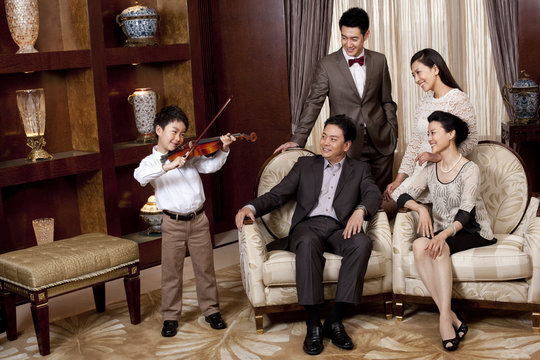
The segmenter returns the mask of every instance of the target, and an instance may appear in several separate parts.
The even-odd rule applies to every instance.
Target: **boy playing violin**
[[[212,173],[217,171],[225,164],[229,151],[229,145],[237,139],[229,134],[221,136],[222,147],[213,157],[197,156],[188,161],[182,156],[176,157],[172,162],[168,159],[163,165],[160,158],[169,151],[174,150],[183,143],[185,133],[188,128],[188,118],[178,106],[166,106],[155,116],[154,128],[159,140],[151,154],[144,158],[134,172],[135,179],[144,187],[149,183],[154,187],[157,207],[163,211],[162,232],[162,304],[161,308],[163,321],[162,336],[171,337],[176,335],[182,307],[183,266],[187,246],[191,257],[195,275],[198,303],[206,321],[215,329],[223,329],[227,326],[220,314],[216,281],[213,260],[213,251],[209,229],[209,221],[203,210],[205,198],[202,182],[199,173]]]

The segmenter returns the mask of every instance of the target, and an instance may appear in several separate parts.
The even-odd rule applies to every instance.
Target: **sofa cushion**
[[[458,282],[477,281],[504,281],[528,278],[532,276],[532,265],[530,256],[522,251],[524,239],[516,235],[500,234],[495,234],[498,242],[492,245],[468,250],[456,253],[451,256],[453,268],[454,281]],[[413,252],[404,258],[405,264],[404,265],[405,276],[411,278],[419,278],[414,262]]]
[[[292,149],[273,155],[263,167],[258,179],[257,196],[260,196],[270,190],[286,176],[297,161],[299,157],[308,156],[312,156],[315,154],[305,149]],[[281,238],[288,236],[292,218],[296,205],[296,201],[291,200],[282,206],[263,216],[262,219],[268,231],[276,238]]]
[[[492,229],[494,233],[511,233],[519,225],[527,206],[529,196],[528,191],[529,191],[526,173],[522,163],[510,149],[495,143],[480,143],[472,153],[467,156],[470,160],[475,162],[479,166],[482,179],[479,190],[491,221]]]
[[[291,252],[282,250],[268,252],[268,258],[263,265],[263,281],[266,286],[295,286],[296,282],[296,273],[295,254]],[[325,251],[324,255],[326,262],[323,275],[323,283],[337,283],[342,257]],[[365,279],[379,278],[385,275],[385,266],[386,262],[391,260],[385,258],[377,251],[372,251],[368,264]]]

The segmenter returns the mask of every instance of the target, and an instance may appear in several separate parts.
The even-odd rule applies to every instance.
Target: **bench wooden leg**
[[[105,299],[105,283],[101,283],[103,284],[97,284],[92,287],[93,291],[94,300],[96,308],[96,312],[99,313],[105,312],[106,308]]]
[[[124,284],[130,317],[131,323],[135,325],[136,324],[140,323],[141,319],[140,310],[140,282],[138,266],[130,267],[130,275],[124,278]]]
[[[48,303],[42,303],[37,305],[33,303],[31,305],[31,311],[39,349],[40,354],[43,356],[50,354],[50,348],[49,325],[49,314]]]
[[[16,313],[15,294],[8,292],[2,291],[1,295],[3,300],[6,317],[7,327],[6,331],[8,340],[16,340],[18,336],[17,333],[17,320]]]

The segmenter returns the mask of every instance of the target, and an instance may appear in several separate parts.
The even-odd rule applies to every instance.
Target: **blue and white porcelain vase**
[[[153,45],[157,45],[157,42],[154,37],[158,27],[159,15],[154,9],[141,5],[136,1],[134,6],[126,8],[116,17],[116,21],[123,31],[127,38],[126,42],[126,46]]]
[[[149,88],[137,88],[133,93],[128,96],[128,101],[133,107],[136,125],[139,135],[136,142],[144,142],[142,143],[153,142],[156,140],[153,123],[156,113],[157,100],[159,96],[156,92]]]
[[[519,80],[515,82],[513,86],[507,85],[503,86],[501,90],[504,102],[511,108],[513,119],[516,122],[524,124],[534,122],[538,119],[540,87],[529,76],[523,69],[520,74]],[[512,94],[513,103],[510,102],[508,96],[508,92]]]

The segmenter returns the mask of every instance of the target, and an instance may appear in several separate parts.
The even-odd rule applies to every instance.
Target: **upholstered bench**
[[[17,336],[15,297],[16,294],[26,297],[31,302],[31,310],[40,353],[47,356],[50,352],[48,299],[60,295],[84,288],[92,286],[97,313],[105,311],[105,282],[123,277],[131,323],[137,325],[140,321],[140,300],[139,255],[137,243],[129,240],[98,233],[82,235],[0,255],[0,287],[6,310],[7,322],[7,340],[15,340]]]

